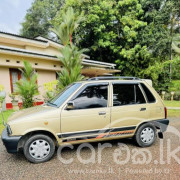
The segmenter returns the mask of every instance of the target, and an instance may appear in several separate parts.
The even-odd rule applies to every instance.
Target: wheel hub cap
[[[154,137],[154,130],[152,128],[148,127],[147,127],[143,129],[141,133],[140,137],[142,141],[142,142],[147,143],[151,143],[153,141]]]
[[[33,158],[38,159],[42,159],[46,157],[50,152],[50,146],[48,142],[44,140],[40,139],[38,140],[36,140],[30,144],[29,151],[30,154]]]

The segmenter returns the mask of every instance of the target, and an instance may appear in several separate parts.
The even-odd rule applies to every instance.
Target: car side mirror
[[[75,108],[74,103],[73,101],[69,101],[67,104],[67,105],[66,109],[69,110],[71,110]]]

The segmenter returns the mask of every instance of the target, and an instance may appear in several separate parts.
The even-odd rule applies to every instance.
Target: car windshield
[[[66,89],[53,98],[52,100],[47,103],[47,105],[58,107],[60,107],[67,99],[70,95],[80,87],[82,83],[74,83],[70,85],[66,88]]]

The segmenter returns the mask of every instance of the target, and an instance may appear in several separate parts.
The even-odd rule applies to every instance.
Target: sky
[[[31,6],[31,2],[32,4],[33,0],[0,0],[0,31],[16,34],[19,34],[20,28],[21,30],[21,24],[19,23],[22,23],[26,14],[27,8],[28,10]]]

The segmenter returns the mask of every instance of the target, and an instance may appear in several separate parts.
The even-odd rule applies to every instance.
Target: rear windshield
[[[147,99],[149,103],[154,103],[156,100],[152,93],[151,92],[146,86],[145,84],[141,83],[141,85],[146,95]]]

